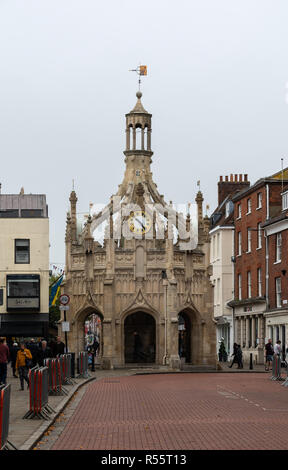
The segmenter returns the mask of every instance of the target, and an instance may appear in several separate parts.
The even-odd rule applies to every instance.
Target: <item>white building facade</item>
[[[25,194],[22,190],[19,195],[0,195],[0,336],[6,337],[8,342],[12,342],[15,338],[19,339],[31,337],[46,337],[48,332],[49,316],[49,229],[48,208],[46,204],[46,195]]]
[[[214,287],[214,318],[217,323],[216,329],[218,349],[220,343],[223,338],[226,351],[229,358],[233,352],[233,344],[234,340],[233,329],[233,309],[227,306],[227,302],[231,301],[233,297],[233,271],[234,265],[231,260],[233,251],[234,226],[217,226],[209,232],[211,243],[211,253],[210,262],[213,268],[213,273],[210,279]]]

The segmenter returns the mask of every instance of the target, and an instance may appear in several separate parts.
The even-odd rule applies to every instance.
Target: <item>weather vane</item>
[[[141,79],[140,77],[142,76],[146,76],[147,74],[147,66],[145,65],[139,65],[136,69],[132,69],[128,71],[133,71],[137,73],[139,75],[139,81],[138,79],[139,86],[139,90],[140,92]]]

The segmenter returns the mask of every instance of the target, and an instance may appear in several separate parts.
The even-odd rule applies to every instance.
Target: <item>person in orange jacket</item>
[[[17,354],[16,363],[16,370],[18,370],[20,379],[21,389],[19,390],[24,390],[24,380],[25,380],[27,384],[27,389],[29,386],[28,373],[29,363],[32,359],[32,355],[29,349],[25,348],[25,343],[21,341],[20,345],[20,349]]]

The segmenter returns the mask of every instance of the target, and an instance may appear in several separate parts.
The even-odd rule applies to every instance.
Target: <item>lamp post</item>
[[[163,285],[165,288],[165,349],[163,359],[163,365],[166,365],[167,357],[167,293],[168,283],[166,270],[162,270],[161,276],[163,280]]]

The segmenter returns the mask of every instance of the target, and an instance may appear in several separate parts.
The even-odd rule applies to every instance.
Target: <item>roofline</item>
[[[282,181],[282,180],[278,179],[273,179],[269,177],[270,178],[262,178],[257,181],[253,185],[246,189],[236,194],[232,197],[232,201],[237,201],[243,198],[244,196],[254,192],[257,189],[263,186],[268,183],[271,184],[278,184],[278,185],[282,184]],[[283,183],[288,184],[288,180],[286,179],[284,180],[283,181]]]

